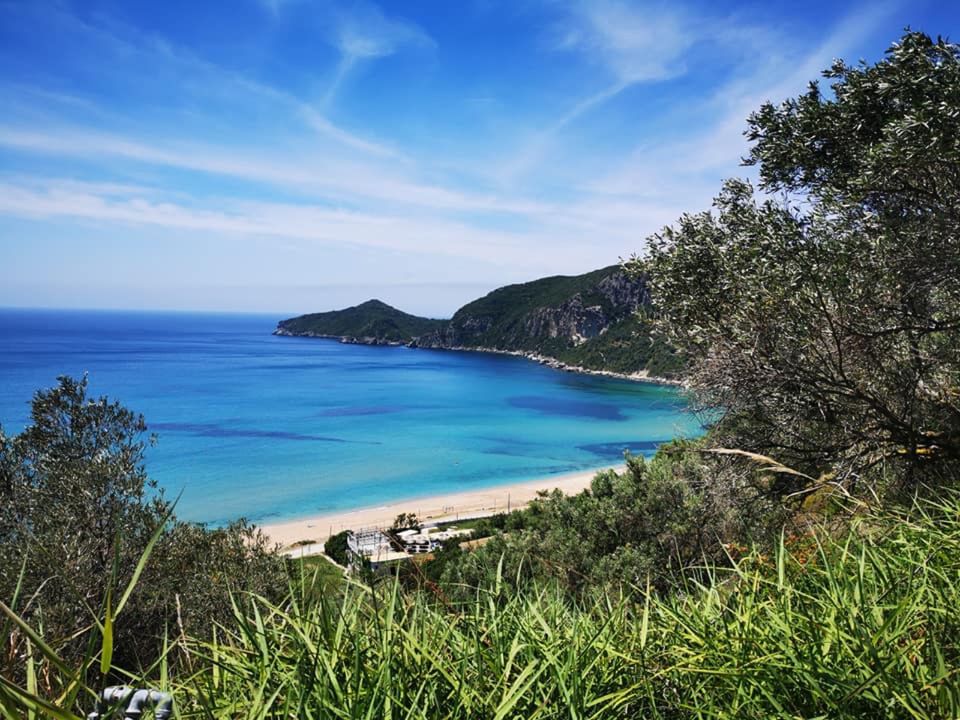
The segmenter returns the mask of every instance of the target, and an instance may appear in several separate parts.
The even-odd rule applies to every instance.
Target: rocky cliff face
[[[524,285],[502,288],[458,311],[448,325],[436,331],[416,338],[411,345],[418,347],[441,348],[485,347],[502,350],[544,350],[544,343],[552,347],[574,347],[604,334],[611,325],[633,314],[650,300],[644,280],[632,279],[616,267],[577,278],[548,279]],[[573,286],[573,294],[557,299],[565,285]],[[549,297],[554,301],[548,304],[539,304],[539,296]],[[553,281],[553,287],[544,284]],[[584,282],[571,282],[582,278]]]
[[[600,305],[585,306],[582,297],[578,294],[557,308],[540,308],[530,313],[523,326],[526,333],[534,337],[561,338],[577,346],[586,340],[600,335],[610,323]]]
[[[633,313],[642,306],[650,303],[650,296],[645,280],[641,278],[634,279],[627,276],[621,269],[600,280],[597,285],[597,291],[610,302],[612,306],[619,308],[625,313]]]

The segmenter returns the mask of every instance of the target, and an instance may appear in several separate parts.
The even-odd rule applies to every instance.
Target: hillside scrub
[[[214,661],[184,692],[198,713],[222,717],[510,717],[543,718],[677,717],[714,718],[828,717],[839,718],[955,717],[960,710],[960,683],[958,679],[960,621],[953,610],[960,598],[960,504],[955,499],[916,507],[909,513],[864,517],[842,537],[823,532],[786,538],[772,547],[746,553],[725,569],[703,569],[703,583],[691,582],[684,592],[658,595],[641,584],[636,603],[621,595],[595,593],[574,604],[556,587],[528,584],[514,592],[502,571],[464,603],[446,607],[431,596],[403,595],[392,581],[373,590],[355,585],[339,607],[328,602],[272,604],[251,597],[213,643],[200,642],[195,650]]]
[[[431,332],[443,326],[447,321],[414,316],[396,309],[378,300],[371,300],[357,306],[337,311],[308,314],[280,321],[276,332],[296,335],[300,334],[335,337],[367,338],[381,342],[406,343],[418,336]]]
[[[725,543],[761,541],[776,534],[785,522],[792,522],[789,510],[769,489],[769,477],[761,472],[746,472],[735,462],[716,462],[703,452],[703,442],[677,441],[662,447],[654,458],[629,457],[624,472],[610,470],[597,473],[588,489],[569,497],[558,491],[543,494],[528,507],[504,517],[493,538],[477,550],[457,556],[454,563],[442,554],[436,559],[444,565],[441,576],[445,592],[456,598],[487,582],[499,563],[504,582],[519,586],[533,580],[554,582],[574,597],[592,594],[603,588],[637,587],[651,581],[656,588],[667,589],[675,582],[677,574],[708,562],[721,564],[726,561]]]
[[[908,511],[863,515],[844,533],[819,529],[750,551],[733,549],[727,568],[705,567],[670,593],[658,593],[643,583],[629,595],[594,592],[575,602],[555,584],[527,583],[516,589],[501,569],[463,602],[441,602],[433,593],[404,593],[393,578],[372,586],[348,583],[341,597],[308,591],[309,583],[292,582],[288,596],[276,602],[254,594],[234,594],[231,614],[209,636],[178,636],[169,648],[191,660],[173,677],[162,663],[146,674],[134,673],[127,682],[172,690],[184,718],[598,718],[953,718],[960,714],[960,620],[954,610],[960,602],[960,500],[952,495],[939,503],[921,502]],[[0,684],[0,705],[9,713],[46,712],[34,693],[5,681]],[[34,665],[57,677],[64,671],[43,647],[33,648]],[[80,713],[91,696],[81,693],[75,712]]]
[[[455,313],[448,328],[436,338],[440,344],[532,352],[555,359],[572,366],[630,374],[644,370],[654,375],[671,378],[681,364],[670,347],[657,338],[652,338],[649,325],[641,315],[648,310],[649,296],[645,279],[640,277],[631,278],[617,265],[576,276],[558,276],[502,287],[464,306]],[[433,340],[421,337],[419,344],[429,345]]]

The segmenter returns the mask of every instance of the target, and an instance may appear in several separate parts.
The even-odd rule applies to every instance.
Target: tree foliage
[[[419,530],[421,526],[420,520],[416,513],[410,512],[403,512],[396,516],[391,527],[392,530],[401,530],[414,529]]]
[[[350,530],[345,530],[331,536],[325,541],[324,548],[324,553],[335,562],[344,567],[348,565],[349,561],[348,554],[348,537],[350,534]]]
[[[850,66],[838,61],[823,75],[832,83],[828,93],[812,82],[806,94],[778,105],[766,104],[750,117],[748,136],[753,144],[747,163],[758,167],[762,199],[747,182],[729,181],[709,212],[687,216],[651,239],[647,259],[634,262],[634,270],[648,271],[661,332],[691,360],[686,378],[702,405],[725,412],[717,436],[720,441],[771,454],[815,474],[824,472],[852,488],[884,475],[910,488],[922,480],[938,482],[955,471],[960,445],[960,46],[910,31],[877,64]]]
[[[648,579],[658,587],[667,588],[680,573],[710,560],[722,563],[728,558],[725,543],[769,535],[769,528],[780,527],[786,516],[765,478],[725,462],[710,462],[695,444],[677,441],[664,448],[650,461],[630,456],[625,472],[602,471],[593,478],[590,489],[569,497],[558,491],[541,496],[529,508],[504,516],[503,530],[475,551],[466,553],[445,567],[442,580],[448,589],[473,588],[489,583],[496,572],[518,587],[532,580],[554,580],[573,596],[596,592],[598,587],[645,587]]]
[[[405,313],[378,300],[369,300],[359,305],[341,310],[304,315],[280,321],[278,329],[297,335],[307,335],[364,338],[373,338],[383,342],[408,342],[418,336],[440,329],[447,321],[420,317]]]
[[[0,429],[0,598],[43,629],[68,659],[81,657],[86,636],[77,629],[90,628],[100,613],[106,585],[114,583],[114,594],[126,587],[151,537],[172,510],[144,468],[145,419],[116,402],[87,396],[88,381],[61,376],[57,387],[37,392],[32,401],[30,425],[19,435],[9,438]],[[270,550],[264,537],[243,521],[213,530],[171,519],[160,538],[115,630],[115,663],[130,668],[145,667],[157,658],[164,633],[191,632],[205,634],[215,622],[231,616],[229,592],[248,590],[274,596],[286,588],[286,574],[281,560]],[[6,654],[0,663],[15,675],[23,671],[24,638],[14,631],[5,641]]]

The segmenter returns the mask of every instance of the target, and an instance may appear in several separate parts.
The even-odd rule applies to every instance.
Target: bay
[[[270,334],[281,316],[269,315],[1,309],[0,314],[0,421],[8,435],[20,431],[29,420],[29,400],[37,389],[54,386],[58,374],[88,375],[92,394],[108,396],[143,414],[159,441],[147,450],[147,470],[170,497],[183,491],[177,513],[182,519],[221,524],[242,516],[256,522],[270,522],[522,481],[615,464],[626,450],[650,456],[664,440],[698,435],[701,428],[673,387],[560,372],[520,358],[488,354],[340,344],[335,341],[277,337]]]

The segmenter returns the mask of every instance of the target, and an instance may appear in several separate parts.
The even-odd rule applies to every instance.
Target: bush
[[[727,569],[700,569],[703,586],[690,582],[686,592],[661,596],[641,586],[635,598],[592,592],[575,604],[550,583],[509,592],[504,573],[495,573],[464,603],[449,608],[428,595],[401,596],[397,585],[386,585],[376,594],[361,586],[351,586],[342,608],[318,598],[312,606],[293,603],[293,612],[253,599],[241,606],[231,629],[214,644],[198,641],[195,653],[212,657],[200,681],[182,689],[199,711],[210,716],[240,712],[242,717],[302,717],[307,714],[382,717],[394,712],[410,718],[522,717],[527,718],[691,717],[696,718],[947,718],[959,713],[960,621],[954,610],[960,600],[960,502],[954,497],[942,503],[918,505],[912,511],[863,517],[853,529],[838,536],[826,530],[784,539],[736,558]]]
[[[443,576],[445,590],[464,588],[466,593],[487,582],[500,565],[504,581],[519,587],[532,578],[555,580],[574,596],[596,592],[598,587],[644,586],[650,577],[656,587],[667,588],[675,579],[677,573],[708,560],[722,564],[726,557],[724,543],[767,539],[777,532],[790,515],[763,473],[746,472],[728,460],[713,460],[701,451],[703,444],[677,441],[664,446],[651,461],[629,456],[625,472],[606,471],[596,474],[590,489],[569,497],[557,491],[540,497],[527,509],[507,515],[499,525],[507,530],[445,569]]]
[[[324,547],[324,551],[326,555],[339,565],[346,567],[349,561],[347,553],[348,549],[347,539],[350,534],[350,530],[346,530],[329,537],[326,541]]]
[[[633,596],[590,592],[575,604],[551,582],[511,590],[503,573],[495,573],[465,602],[447,605],[426,594],[402,595],[396,581],[372,587],[348,582],[342,604],[323,593],[305,593],[295,585],[281,604],[256,596],[237,596],[233,617],[212,637],[187,638],[194,671],[170,683],[183,717],[242,718],[340,717],[469,718],[485,717],[562,718],[795,718],[799,717],[936,719],[960,717],[960,619],[956,613],[960,592],[960,499],[954,496],[938,504],[922,503],[909,511],[864,516],[846,533],[822,529],[744,552],[723,568],[703,567],[682,592],[662,595],[641,586]],[[0,685],[0,704],[11,716],[26,715],[32,695],[9,685]]]
[[[270,549],[265,538],[243,521],[215,530],[175,521],[169,504],[145,473],[143,462],[145,424],[143,418],[115,402],[87,397],[87,381],[61,377],[56,388],[37,392],[32,401],[31,424],[17,437],[0,436],[0,598],[15,607],[28,620],[40,624],[63,658],[74,663],[86,653],[90,637],[88,631],[100,611],[107,585],[116,599],[131,580],[152,536],[165,524],[133,595],[113,630],[116,664],[129,668],[148,667],[161,655],[165,636],[180,633],[205,634],[231,615],[230,592],[250,591],[276,598],[285,592],[286,574],[282,559]],[[23,677],[28,646],[23,634],[14,629],[4,642],[8,650],[0,660],[3,676]]]

